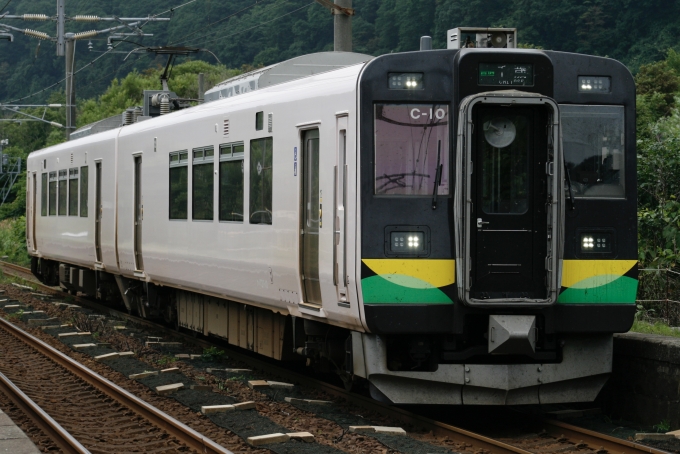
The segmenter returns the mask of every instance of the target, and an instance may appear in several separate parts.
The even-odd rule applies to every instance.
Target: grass
[[[162,366],[165,365],[171,364],[177,361],[177,358],[172,356],[164,355],[164,356],[157,360],[157,364]]]
[[[635,320],[632,327],[630,331],[634,332],[650,334],[656,334],[680,338],[680,329],[674,329],[662,322],[655,322],[653,323],[641,320]]]
[[[210,362],[217,361],[222,358],[226,353],[222,350],[221,350],[216,347],[210,347],[204,349],[202,356],[202,360]]]
[[[5,219],[0,222],[0,257],[7,257],[1,259],[22,266],[30,266],[30,259],[27,250],[25,234],[25,217],[21,217]]]

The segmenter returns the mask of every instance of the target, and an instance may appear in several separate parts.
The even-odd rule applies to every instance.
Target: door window
[[[528,147],[529,131],[527,116],[520,114],[505,113],[501,115],[493,112],[483,114],[481,123],[483,138],[481,146],[482,172],[482,210],[488,214],[524,214],[528,211],[529,177]]]

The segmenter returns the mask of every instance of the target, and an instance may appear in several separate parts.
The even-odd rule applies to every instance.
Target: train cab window
[[[219,221],[243,222],[244,204],[244,144],[241,142],[220,145],[219,168]]]
[[[214,146],[196,148],[192,150],[192,220],[208,220],[212,221],[214,217],[213,213],[214,185]]]
[[[78,188],[79,168],[69,168],[68,197],[68,216],[78,216],[78,197],[79,193]]]
[[[432,196],[435,184],[439,184],[438,195],[449,195],[449,127],[448,106],[440,104],[375,104],[375,194],[387,196]]]
[[[250,141],[250,201],[249,205],[250,211],[250,224],[272,224],[272,186],[273,152],[273,139],[271,137]]]
[[[66,169],[58,171],[58,216],[67,215],[67,192],[68,194],[67,181],[68,177]]]
[[[41,176],[41,216],[46,216],[48,207],[48,173],[42,173]]]
[[[80,169],[80,217],[88,217],[88,180],[89,166],[81,166]]]
[[[52,216],[57,214],[57,172],[50,172],[49,175],[49,215]]]
[[[169,219],[173,220],[186,220],[188,212],[188,150],[170,153],[169,158]]]
[[[263,115],[263,111],[261,111],[256,113],[256,131],[260,131],[263,130],[263,119],[264,119]]]
[[[625,198],[625,169],[624,106],[568,105],[560,105],[564,153],[567,168],[571,180],[573,196],[583,198]]]

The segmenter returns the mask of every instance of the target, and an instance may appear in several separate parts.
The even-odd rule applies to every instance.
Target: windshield
[[[375,104],[375,195],[421,196],[432,196],[438,167],[442,169],[438,191],[439,195],[449,195],[449,141],[448,106],[433,104]]]
[[[560,111],[565,159],[575,197],[590,198],[625,198],[624,145],[624,107],[617,106],[560,105]]]

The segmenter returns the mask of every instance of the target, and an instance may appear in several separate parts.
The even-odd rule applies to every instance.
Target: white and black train
[[[191,331],[227,339],[229,343],[280,360],[310,359],[309,364],[338,372],[348,385],[355,380],[368,379],[373,397],[395,403],[511,405],[594,400],[612,370],[612,333],[628,331],[634,318],[637,283],[635,87],[629,70],[613,59],[550,51],[517,49],[515,31],[455,29],[449,33],[449,49],[390,54],[374,58],[349,52],[308,55],[226,81],[208,92],[204,104],[137,121],[31,153],[28,162],[27,205],[27,245],[34,274],[44,282],[122,305],[141,316],[163,318]]]

